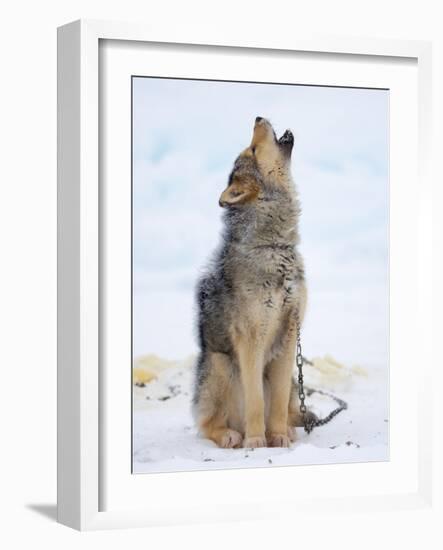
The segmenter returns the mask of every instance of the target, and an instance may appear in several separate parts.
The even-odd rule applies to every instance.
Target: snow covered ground
[[[315,358],[312,365],[304,365],[306,386],[330,392],[348,402],[348,410],[342,412],[327,425],[317,428],[308,436],[301,428],[297,430],[298,439],[290,449],[275,448],[249,449],[220,449],[214,443],[199,436],[195,427],[191,413],[192,377],[193,357],[177,362],[163,360],[155,356],[145,356],[135,360],[133,398],[133,474],[144,473],[291,465],[380,461],[389,460],[388,373],[387,367],[366,369],[342,366],[331,357]],[[338,405],[329,397],[314,393],[307,400],[308,406],[321,418]]]

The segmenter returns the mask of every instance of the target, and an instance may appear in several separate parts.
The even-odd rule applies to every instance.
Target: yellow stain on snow
[[[157,375],[153,372],[148,369],[140,367],[133,367],[133,385],[145,385],[153,380],[157,379]]]
[[[333,386],[345,384],[347,386],[351,383],[355,376],[367,377],[368,375],[367,371],[363,368],[358,366],[348,367],[338,361],[327,353],[324,357],[314,357],[312,360],[312,365],[306,365],[306,373],[311,377],[314,384],[317,383]]]
[[[144,385],[157,379],[160,373],[164,370],[168,368],[180,366],[184,367],[188,367],[193,363],[193,358],[191,357],[181,361],[176,361],[163,359],[153,354],[147,354],[149,355],[140,356],[134,359],[133,370],[133,385]]]

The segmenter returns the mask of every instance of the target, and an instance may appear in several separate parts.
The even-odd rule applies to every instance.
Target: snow
[[[133,393],[133,474],[254,467],[363,462],[388,460],[388,443],[389,433],[387,368],[377,368],[345,367],[329,356],[313,359],[313,365],[304,365],[306,386],[329,392],[347,401],[348,409],[342,412],[326,425],[315,429],[309,436],[301,428],[297,428],[297,439],[290,449],[276,448],[246,449],[220,449],[211,441],[203,438],[198,434],[191,412],[192,381],[193,377],[192,366],[194,361],[192,357],[181,361],[166,361],[154,356],[147,356],[136,359],[134,366],[134,382]],[[307,405],[318,415],[323,417],[338,405],[330,397],[314,393],[307,398]]]

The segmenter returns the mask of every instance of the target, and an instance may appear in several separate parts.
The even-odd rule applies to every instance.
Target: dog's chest
[[[273,301],[286,298],[286,301],[289,301],[294,290],[298,276],[297,263],[294,249],[287,247],[266,247],[258,250],[252,258],[250,273],[251,281],[256,287],[260,287],[269,298]]]
[[[297,305],[299,294],[297,275],[294,270],[284,269],[279,266],[272,268],[268,265],[265,272],[260,272],[257,276],[253,271],[249,273],[249,281],[243,287],[241,304],[244,316],[255,328],[264,339],[271,338],[283,329],[291,313]]]
[[[257,289],[255,293],[250,293],[243,302],[243,306],[238,319],[243,327],[243,330],[251,335],[263,349],[265,356],[269,359],[273,356],[278,353],[281,347],[281,343],[285,341],[293,327],[293,323],[295,319],[294,310],[297,293],[296,289],[289,297],[286,291],[281,287]]]
[[[234,286],[236,295],[240,300],[241,306],[239,310],[244,312],[249,319],[254,320],[264,326],[278,324],[279,319],[287,316],[287,311],[296,305],[300,275],[298,270],[295,251],[292,247],[258,247],[245,251],[238,257],[235,266]]]
[[[298,271],[295,250],[288,247],[280,249],[266,247],[252,253],[237,256],[233,281],[233,290],[230,313],[235,329],[242,333],[247,334],[262,347],[265,356],[269,359],[277,354],[293,328],[295,317],[294,313],[300,294],[301,275]]]

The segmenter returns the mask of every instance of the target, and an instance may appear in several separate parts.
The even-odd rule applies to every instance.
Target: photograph
[[[132,364],[126,366],[132,389],[132,474],[205,470],[389,461],[389,90],[275,82],[249,82],[172,78],[138,75],[131,81],[132,177]]]

